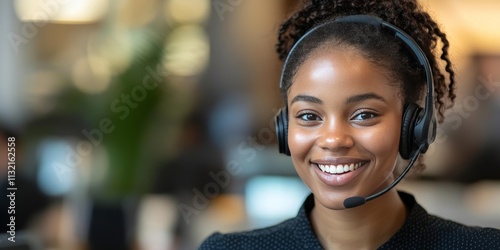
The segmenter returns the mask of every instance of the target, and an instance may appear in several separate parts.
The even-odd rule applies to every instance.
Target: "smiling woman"
[[[281,59],[285,61],[280,86],[285,105],[276,117],[278,141],[281,153],[289,155],[298,174],[312,192],[304,203],[297,216],[272,227],[246,232],[212,235],[202,244],[201,249],[462,249],[500,249],[500,230],[467,226],[428,214],[410,194],[393,189],[435,139],[436,123],[444,121],[444,112],[455,100],[455,76],[448,54],[449,43],[445,35],[429,15],[414,1],[342,1],[312,0],[282,24],[279,34],[277,49]],[[408,163],[402,173],[397,167],[399,163]],[[439,52],[435,51],[439,40],[441,44]],[[444,71],[439,65],[440,59],[444,64]]]

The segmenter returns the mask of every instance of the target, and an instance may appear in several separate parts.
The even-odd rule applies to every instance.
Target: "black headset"
[[[409,159],[418,153],[425,153],[430,145],[434,140],[436,135],[436,119],[434,109],[434,81],[431,67],[427,58],[422,50],[414,40],[406,33],[397,27],[384,21],[378,17],[366,15],[354,15],[343,17],[320,25],[312,29],[302,36],[295,44],[290,51],[285,61],[282,72],[280,82],[280,89],[283,90],[283,81],[288,61],[293,55],[295,50],[304,39],[319,30],[335,23],[339,22],[368,24],[384,28],[394,33],[394,36],[400,39],[413,54],[423,68],[426,75],[427,94],[425,100],[425,108],[421,108],[418,104],[414,103],[407,104],[403,113],[399,150],[400,154],[403,159]],[[279,110],[275,118],[276,131],[278,144],[280,153],[290,155],[288,143],[288,110],[286,105]]]

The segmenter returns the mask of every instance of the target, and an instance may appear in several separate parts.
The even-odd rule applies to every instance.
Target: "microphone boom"
[[[360,206],[366,203],[366,202],[379,197],[384,194],[390,190],[400,182],[409,171],[417,159],[424,148],[425,144],[422,144],[415,153],[411,159],[409,163],[402,173],[398,176],[398,178],[394,181],[387,187],[381,191],[375,194],[371,195],[367,197],[357,196],[350,197],[344,200],[343,204],[345,208],[352,208]]]

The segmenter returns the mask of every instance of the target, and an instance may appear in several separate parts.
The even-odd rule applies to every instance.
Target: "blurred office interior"
[[[16,0],[0,2],[0,76],[0,138],[1,160],[0,183],[2,226],[7,224],[5,195],[7,182],[5,151],[8,137],[16,137],[17,243],[39,249],[195,249],[205,237],[216,231],[226,232],[250,229],[270,225],[294,216],[309,191],[297,176],[289,158],[278,154],[274,131],[274,116],[281,106],[278,84],[281,65],[274,50],[279,23],[303,1],[227,0]],[[467,224],[500,228],[500,91],[500,2],[489,0],[423,0],[425,4],[449,36],[451,54],[458,76],[456,106],[449,111],[447,120],[439,127],[438,138],[425,156],[427,168],[421,175],[404,181],[397,188],[413,193],[429,212]],[[9,243],[2,237],[0,245]]]

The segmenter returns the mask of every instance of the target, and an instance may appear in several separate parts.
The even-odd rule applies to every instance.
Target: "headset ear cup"
[[[275,118],[276,131],[277,141],[279,150],[279,154],[280,153],[287,155],[291,155],[288,147],[288,115],[287,108],[281,108],[278,112]]]
[[[418,145],[415,144],[414,130],[419,117],[423,109],[416,104],[412,103],[407,105],[403,114],[400,141],[399,149],[401,157],[404,159],[410,159],[410,158],[414,151],[418,149]]]

